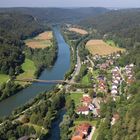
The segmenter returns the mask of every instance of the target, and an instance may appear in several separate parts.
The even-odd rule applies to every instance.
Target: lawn
[[[108,44],[102,40],[89,40],[86,45],[87,49],[91,52],[90,53],[94,55],[97,54],[102,56],[107,55],[118,52],[119,51],[123,52],[126,50],[118,47],[112,46]]]
[[[5,74],[0,74],[0,84],[7,82],[7,81],[9,78],[9,76]]]
[[[71,93],[70,95],[71,97],[74,101],[75,102],[75,106],[79,105],[80,103],[81,98],[83,97],[83,93]]]
[[[36,68],[33,61],[29,60],[30,59],[25,59],[25,61],[22,65],[22,68],[24,72],[16,77],[18,78],[16,79],[32,78],[34,78],[34,74],[36,70]]]
[[[87,76],[87,74],[82,78],[81,83],[85,85],[91,84],[89,82],[88,74]]]
[[[89,123],[91,125],[96,127],[97,120],[96,122],[96,120],[94,121],[88,121],[84,120],[80,121],[76,120],[78,121],[74,121],[74,125],[78,125],[82,123]]]
[[[50,32],[45,31],[47,32],[44,32],[35,37],[34,38],[25,40],[26,45],[31,48],[42,48],[51,47],[52,45],[52,40],[53,36],[52,32],[48,31]]]

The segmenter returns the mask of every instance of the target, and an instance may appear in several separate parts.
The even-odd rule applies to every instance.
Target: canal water
[[[54,34],[56,38],[58,45],[58,56],[56,61],[53,67],[48,69],[46,69],[44,70],[39,78],[39,79],[44,80],[61,80],[63,79],[65,74],[68,70],[70,67],[70,50],[68,44],[67,45],[60,31],[59,27],[55,26],[54,25],[53,30]],[[56,84],[33,83],[32,85],[24,89],[18,93],[1,102],[0,103],[0,117],[10,115],[13,110],[18,107],[25,104],[26,103],[32,99],[37,95],[47,90],[51,90],[54,86]]]

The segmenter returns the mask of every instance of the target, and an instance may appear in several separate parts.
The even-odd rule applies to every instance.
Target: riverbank
[[[40,76],[39,79],[44,80],[61,80],[63,79],[66,72],[70,67],[70,50],[68,46],[65,42],[60,32],[59,28],[55,26],[53,29],[53,31],[55,35],[57,41],[58,47],[58,56],[56,61],[53,67],[49,68],[44,70]],[[28,102],[28,101],[36,96],[41,93],[45,91],[48,91],[52,89],[55,85],[56,84],[47,84],[37,83],[33,83],[33,84],[14,95],[1,102],[0,103],[0,111],[1,109],[0,115],[1,117],[4,116],[10,115],[13,110],[18,107],[23,105]]]

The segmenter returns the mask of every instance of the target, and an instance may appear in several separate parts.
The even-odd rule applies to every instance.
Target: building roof
[[[82,140],[84,139],[80,137],[82,136],[73,136],[71,140]]]
[[[91,103],[92,101],[91,97],[85,96],[81,99],[82,102]]]
[[[79,125],[76,127],[76,132],[82,133],[87,132],[88,132],[91,127],[92,126],[88,123],[83,123]]]
[[[89,110],[88,106],[81,106],[77,108],[77,112],[82,112],[89,111]]]

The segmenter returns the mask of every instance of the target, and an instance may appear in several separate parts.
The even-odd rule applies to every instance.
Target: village
[[[74,99],[76,107],[75,111],[78,116],[76,122],[77,120],[81,123],[76,124],[74,128],[73,135],[71,139],[72,140],[95,140],[96,138],[96,127],[97,121],[100,117],[100,108],[102,103],[106,103],[108,97],[112,97],[112,100],[117,101],[119,98],[121,94],[125,94],[127,90],[128,87],[135,81],[134,72],[134,64],[129,64],[124,67],[122,67],[117,64],[117,60],[121,57],[121,53],[116,53],[111,55],[105,56],[101,56],[97,55],[93,56],[89,56],[90,60],[88,59],[83,61],[82,64],[86,64],[88,71],[87,73],[91,72],[92,74],[91,79],[93,86],[92,90],[88,89],[87,89],[86,93],[85,90],[79,88],[79,90],[77,87],[76,91],[71,91],[71,97]],[[119,119],[119,115],[117,112],[112,115],[112,118],[111,125],[114,125]],[[93,121],[86,121],[90,119],[89,118],[95,122],[94,124],[90,123]],[[126,95],[128,100],[129,97],[130,99],[130,95]],[[93,64],[91,64],[91,60],[92,62]],[[93,65],[94,64],[94,67],[92,67]],[[73,95],[76,94],[78,95]]]

